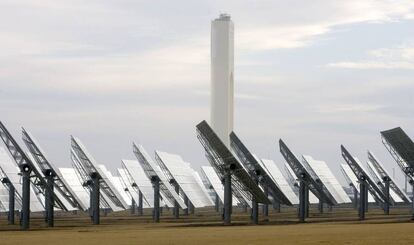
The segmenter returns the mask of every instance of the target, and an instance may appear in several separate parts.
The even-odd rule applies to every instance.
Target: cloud
[[[312,44],[315,38],[331,31],[335,28],[341,26],[365,22],[376,23],[380,23],[404,20],[413,18],[414,12],[414,3],[411,1],[374,1],[317,1],[302,9],[294,8],[295,5],[304,5],[294,1],[289,3],[296,12],[278,13],[283,16],[290,14],[290,17],[274,18],[265,15],[261,18],[268,20],[267,24],[246,25],[246,27],[241,27],[236,34],[237,47],[241,49],[250,51],[293,48],[303,47]],[[313,18],[307,18],[310,14]]]
[[[327,67],[337,68],[358,69],[401,69],[410,70],[414,69],[414,43],[409,43],[398,46],[394,48],[383,48],[379,49],[371,50],[367,52],[371,58],[366,60],[358,61],[348,61],[336,62],[327,64]]]
[[[404,39],[399,35],[410,31],[395,30],[392,43],[372,34],[371,29],[382,29],[382,36],[400,23],[411,24],[413,16],[413,1],[333,1],[329,0],[255,1],[230,0],[226,1],[159,0],[149,1],[98,1],[7,0],[0,3],[0,100],[1,104],[0,113],[14,135],[20,135],[18,129],[21,124],[33,131],[47,152],[61,163],[68,163],[68,135],[73,134],[80,137],[96,157],[118,168],[120,158],[133,157],[130,142],[136,138],[149,149],[158,149],[181,154],[195,165],[206,162],[203,150],[196,138],[194,124],[209,117],[208,110],[210,75],[210,21],[223,11],[229,11],[235,24],[235,92],[236,108],[235,128],[259,156],[268,156],[282,163],[282,157],[275,150],[275,137],[287,138],[295,151],[323,155],[318,158],[334,164],[339,162],[338,145],[345,142],[361,149],[379,143],[376,130],[397,125],[413,125],[412,115],[403,105],[411,105],[412,75],[405,73],[391,74],[375,71],[358,74],[339,69],[320,69],[338,55],[355,55],[337,48],[350,40],[361,39],[377,43],[385,48],[367,52],[369,63],[376,64],[404,62],[411,66],[412,46],[389,48]],[[359,42],[350,42],[349,46],[352,52],[367,51]],[[402,85],[406,86],[398,90],[390,89]],[[342,62],[359,62],[360,60],[345,60]],[[361,37],[360,28],[366,30]]]

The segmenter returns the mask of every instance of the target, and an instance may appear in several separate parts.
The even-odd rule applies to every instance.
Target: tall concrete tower
[[[218,18],[212,21],[211,28],[211,115],[211,125],[213,129],[218,135],[224,143],[228,146],[230,141],[229,136],[230,132],[233,131],[234,103],[234,26],[228,14],[221,14]]]

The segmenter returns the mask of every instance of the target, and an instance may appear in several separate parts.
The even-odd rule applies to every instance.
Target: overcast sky
[[[283,159],[278,150],[277,139],[282,138],[296,155],[306,154],[327,162],[337,176],[343,181],[339,168],[341,161],[340,144],[344,144],[352,154],[365,161],[367,149],[371,149],[384,163],[389,171],[399,169],[382,145],[379,132],[399,125],[414,138],[414,1],[334,1],[330,0],[294,1],[159,1],[115,0],[111,1],[1,0],[0,6],[0,118],[19,141],[21,137],[20,127],[23,126],[35,136],[54,163],[59,166],[70,166],[69,150],[71,134],[79,137],[99,162],[108,166],[112,171],[119,167],[121,159],[133,159],[132,141],[143,144],[151,154],[155,149],[179,154],[196,168],[207,163],[201,146],[196,137],[195,124],[209,117],[210,53],[210,24],[221,12],[229,13],[235,25],[235,131],[249,148],[260,157],[274,159],[281,167]]]

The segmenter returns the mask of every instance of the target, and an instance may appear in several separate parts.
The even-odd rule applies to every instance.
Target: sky
[[[414,134],[414,1],[352,1],[305,0],[279,1],[184,1],[66,0],[1,0],[0,8],[0,119],[20,142],[22,125],[35,136],[51,161],[59,167],[70,166],[70,134],[80,138],[96,160],[113,171],[121,165],[121,159],[133,159],[132,142],[140,143],[152,154],[156,150],[179,154],[195,168],[207,164],[202,147],[197,139],[195,125],[203,120],[209,120],[210,66],[210,22],[221,13],[230,14],[235,26],[235,131],[249,149],[260,157],[274,159],[280,167],[284,161],[278,150],[278,141],[281,137],[296,155],[306,154],[325,161],[339,179],[344,183],[339,167],[341,162],[340,145],[345,145],[350,152],[365,163],[368,149],[372,150],[391,173],[394,169],[400,185],[402,181],[401,173],[381,142],[380,131],[400,126],[413,138]]]

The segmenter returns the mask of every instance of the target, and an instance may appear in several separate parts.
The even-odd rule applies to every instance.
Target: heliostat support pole
[[[176,219],[180,218],[179,217],[179,204],[177,200],[175,200],[174,205],[174,214]],[[175,180],[174,182],[174,185],[175,191],[177,194],[178,196],[179,194],[179,189],[180,189],[178,184]]]
[[[95,172],[91,174],[92,184],[92,194],[91,198],[93,198],[92,200],[93,208],[92,213],[93,211],[93,224],[95,225],[99,225],[100,223],[100,183],[99,185],[100,178],[99,174]]]
[[[10,225],[14,225],[15,221],[15,189],[8,178],[4,178],[2,181],[2,183],[6,184],[8,186],[9,194],[9,203],[8,220],[8,224]]]
[[[230,225],[231,223],[232,196],[231,179],[231,175],[230,173],[226,173],[224,177],[224,224],[226,225]]]
[[[186,215],[190,214],[189,213],[189,209],[190,209],[189,205],[189,201],[188,197],[184,194],[184,202],[187,207],[186,210],[185,208],[183,214]]]
[[[263,215],[266,217],[268,217],[269,213],[269,205],[266,203],[264,203],[263,206]],[[264,187],[264,192],[266,196],[267,198],[269,194],[268,187],[266,184]]]
[[[354,206],[354,209],[358,209],[358,193],[357,186],[356,188],[353,184],[352,186],[354,198],[353,202]]]
[[[319,198],[318,209],[319,213],[322,214],[323,212],[324,207],[323,205],[324,201],[325,201],[323,197],[322,196]],[[323,189],[323,185],[321,181],[318,179],[317,178],[317,182],[319,185],[320,189]]]
[[[157,176],[153,176],[152,178],[152,182],[154,187],[154,206],[153,217],[153,221],[157,223],[160,221],[160,186],[159,179]]]
[[[138,202],[138,213],[141,217],[143,214],[143,196],[141,191],[139,191]]]
[[[412,218],[410,219],[414,220],[414,181],[412,178],[409,182],[412,186],[412,206],[411,208]]]
[[[319,199],[318,208],[320,214],[324,213],[323,212],[323,199]]]
[[[389,215],[390,209],[390,180],[386,175],[383,179],[385,187],[384,194],[386,198],[384,205],[384,214]]]
[[[361,176],[360,179],[360,193],[359,214],[359,218],[360,220],[364,220],[365,218],[366,198],[367,196],[365,195],[366,191],[366,186],[365,177]]]
[[[30,174],[31,170],[30,166],[25,164],[21,166],[22,178],[22,200],[21,229],[24,230],[28,230],[30,225]]]
[[[281,206],[279,201],[275,200],[273,203],[273,210],[274,210],[278,213],[282,212],[281,211]]]
[[[134,215],[135,213],[136,207],[136,203],[134,198],[132,198],[131,208],[130,212],[131,210],[131,215]]]
[[[365,191],[365,212],[368,212],[369,210],[369,203],[368,199],[369,193],[367,184],[366,182]]]
[[[47,182],[46,185],[46,195],[47,202],[45,202],[46,206],[46,214],[48,227],[53,227],[54,225],[54,193],[53,195],[54,189],[54,175],[52,171],[47,169],[44,173]]]
[[[301,222],[305,222],[306,212],[306,196],[306,183],[304,179],[302,179],[300,180],[299,189],[299,221]]]
[[[192,202],[190,200],[189,202],[189,209],[191,214],[194,215],[195,213],[195,208]]]
[[[215,211],[218,212],[219,212],[220,208],[220,200],[218,195],[216,192],[215,199]]]
[[[310,203],[309,202],[309,189],[308,185],[305,185],[305,217],[308,218],[309,216]]]
[[[259,217],[258,210],[258,204],[255,198],[253,196],[252,201],[252,220],[253,224],[257,224],[256,225],[259,223],[258,220],[258,215]]]

